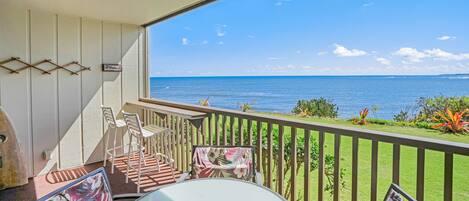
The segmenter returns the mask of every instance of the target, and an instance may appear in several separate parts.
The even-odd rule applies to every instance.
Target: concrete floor
[[[81,167],[63,170],[51,172],[45,175],[32,178],[29,179],[29,183],[23,186],[0,191],[0,201],[32,201],[36,200],[50,192],[65,185],[74,180],[100,167],[104,164],[100,162],[91,164]],[[130,172],[129,182],[125,183],[126,164],[124,158],[117,158],[114,174],[111,174],[111,167],[109,162],[107,165],[106,170],[111,186],[113,195],[125,193],[135,193],[137,189],[137,176],[136,171],[132,170]],[[159,186],[175,182],[172,176],[170,167],[166,165],[163,165],[158,173],[157,171],[147,173],[141,177],[142,184],[141,193],[149,192]],[[147,168],[156,168],[156,159],[147,158]],[[175,171],[176,178],[180,177],[181,172]]]

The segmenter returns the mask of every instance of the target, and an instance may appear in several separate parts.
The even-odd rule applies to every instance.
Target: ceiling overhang
[[[2,4],[8,4],[23,7],[34,10],[41,10],[54,13],[75,16],[97,19],[116,22],[140,25],[145,26],[153,24],[168,18],[193,9],[214,1],[215,0],[2,0]]]

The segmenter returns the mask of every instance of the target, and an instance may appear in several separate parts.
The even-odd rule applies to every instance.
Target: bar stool
[[[141,174],[150,171],[154,171],[155,169],[147,169],[144,171],[142,171],[142,158],[144,161],[144,146],[143,141],[153,136],[159,136],[163,138],[163,149],[166,154],[162,153],[155,153],[157,165],[156,168],[156,172],[160,170],[160,159],[163,158],[166,163],[170,165],[173,179],[175,179],[174,168],[174,161],[171,157],[172,154],[169,142],[169,139],[171,136],[172,131],[169,129],[154,125],[149,125],[144,127],[143,128],[138,114],[130,113],[123,112],[124,120],[127,126],[128,131],[129,135],[129,144],[133,143],[132,142],[132,138],[135,137],[136,141],[138,156],[137,177],[137,193],[140,193]],[[131,159],[131,146],[129,146],[127,158],[127,169],[125,182],[128,183],[129,173],[130,169],[135,170],[134,167],[135,164],[131,164],[130,157]],[[143,166],[146,166],[145,162]]]
[[[101,108],[103,113],[103,117],[107,124],[108,124],[108,128],[109,132],[106,138],[105,147],[105,151],[104,162],[103,166],[106,167],[106,163],[108,159],[111,159],[111,172],[113,175],[114,171],[115,162],[116,154],[116,149],[123,149],[123,146],[116,146],[117,132],[118,129],[125,129],[126,125],[125,121],[120,119],[116,121],[112,108],[101,105]],[[109,141],[110,135],[113,135],[113,144],[111,148],[109,148]],[[109,156],[110,158],[107,157]]]

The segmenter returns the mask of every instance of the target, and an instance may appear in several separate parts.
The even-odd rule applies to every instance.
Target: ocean
[[[448,96],[456,96],[469,95],[469,75],[442,75],[440,76],[248,76],[226,77],[154,77],[150,78],[151,97],[193,104],[197,104],[200,99],[209,98],[210,106],[229,109],[238,109],[241,103],[250,103],[254,111],[267,112],[291,113],[298,100],[324,97],[331,100],[339,106],[339,118],[349,118],[358,115],[359,111],[366,107],[370,109],[374,107],[379,109],[370,113],[370,117],[375,118],[390,119],[402,109],[414,110],[418,97],[432,97],[441,95]]]

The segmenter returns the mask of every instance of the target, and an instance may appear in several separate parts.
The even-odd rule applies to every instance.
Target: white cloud
[[[451,60],[464,60],[469,59],[469,53],[454,54],[454,53],[447,52],[438,48],[434,48],[430,50],[425,50],[425,52],[428,56],[433,58],[437,60],[444,60],[446,61]]]
[[[321,51],[317,53],[318,56],[322,56],[328,54],[328,52],[326,51]]]
[[[376,61],[384,65],[391,65],[391,61],[385,58],[379,57],[381,58],[376,58]]]
[[[352,49],[350,50],[346,48],[345,47],[338,44],[334,44],[336,48],[333,52],[335,54],[340,57],[350,57],[363,56],[367,54],[365,51],[356,49]]]
[[[296,52],[297,54],[301,54],[303,52],[301,50],[297,50]]]
[[[362,3],[362,7],[369,7],[374,5],[374,3],[372,2],[368,2],[363,4]]]
[[[268,57],[267,60],[280,60],[283,58],[275,57]]]
[[[435,48],[427,50],[420,51],[414,48],[410,48],[406,47],[407,48],[401,48],[393,54],[395,55],[402,56],[407,60],[407,64],[409,62],[413,63],[417,62],[421,62],[423,58],[432,58],[435,60],[452,61],[469,60],[469,53],[461,53],[457,54],[445,51],[438,48]]]
[[[202,45],[204,45],[208,44],[208,41],[207,40],[203,40],[202,43]]]
[[[274,5],[277,6],[281,6],[288,2],[293,1],[291,0],[277,0]]]
[[[220,45],[224,45],[224,42],[222,41],[220,41],[216,44]]]
[[[445,41],[448,40],[456,39],[456,37],[452,36],[445,35],[443,36],[437,37],[437,40]]]
[[[421,52],[414,48],[404,47],[405,48],[401,48],[397,51],[393,53],[395,55],[404,57],[407,61],[412,62],[421,62],[422,59],[428,57],[428,55],[423,52]]]
[[[226,32],[224,29],[228,26],[226,25],[217,25],[216,28],[216,33],[218,37],[222,37],[225,36]]]
[[[183,37],[181,40],[182,45],[188,45],[189,42],[187,38]]]
[[[253,35],[248,35],[247,37],[251,39],[255,38],[255,36]]]

